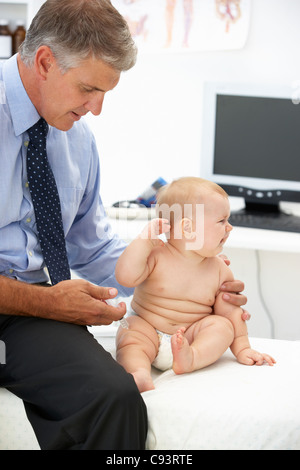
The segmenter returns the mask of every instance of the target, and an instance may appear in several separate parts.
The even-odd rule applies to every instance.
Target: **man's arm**
[[[23,316],[33,316],[82,325],[107,325],[122,318],[126,312],[126,305],[122,302],[116,307],[111,306],[106,304],[103,300],[114,298],[117,294],[117,288],[100,287],[83,280],[73,280],[63,281],[51,287],[45,287],[37,285],[33,285],[4,277],[0,275],[0,310],[1,314],[5,314]]]

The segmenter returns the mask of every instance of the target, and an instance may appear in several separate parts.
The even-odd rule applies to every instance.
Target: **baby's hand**
[[[158,240],[160,235],[169,231],[170,229],[170,225],[167,219],[156,218],[156,219],[151,220],[143,230],[140,236],[141,238],[145,239]]]
[[[261,365],[265,362],[269,364],[271,366],[273,366],[276,362],[270,355],[262,353],[260,353],[252,349],[248,348],[243,350],[237,355],[237,360],[241,363],[247,365]]]

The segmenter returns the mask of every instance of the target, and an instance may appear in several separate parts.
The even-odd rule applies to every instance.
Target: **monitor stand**
[[[265,203],[261,203],[250,201],[245,200],[245,207],[240,211],[244,213],[245,213],[261,215],[272,214],[276,214],[280,215],[280,213],[286,214],[280,209],[279,204],[280,203],[271,203],[273,204]]]

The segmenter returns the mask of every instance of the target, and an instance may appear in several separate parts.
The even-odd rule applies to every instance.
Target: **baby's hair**
[[[184,206],[188,205],[203,204],[204,200],[204,197],[211,193],[217,193],[227,198],[228,196],[224,189],[214,182],[198,177],[182,177],[162,187],[157,194],[157,217],[166,218],[170,221],[171,226],[173,226],[176,210],[171,210],[179,205],[181,214],[184,214]]]

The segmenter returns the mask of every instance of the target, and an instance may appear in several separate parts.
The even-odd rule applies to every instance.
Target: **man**
[[[85,325],[106,325],[123,317],[126,310],[124,302],[113,308],[102,301],[133,292],[118,285],[113,275],[116,262],[125,246],[117,237],[111,238],[99,193],[99,159],[94,139],[82,117],[89,111],[96,115],[100,114],[105,94],[117,85],[121,73],[135,65],[136,50],[126,23],[108,0],[47,0],[33,20],[19,54],[2,64],[0,71],[0,338],[6,344],[6,365],[0,365],[0,386],[7,388],[23,399],[27,414],[42,449],[144,449],[147,430],[147,416],[145,406],[131,375],[126,373],[94,339]],[[42,241],[42,232],[46,231],[45,239],[49,238],[48,222],[39,223],[50,197],[46,190],[51,174],[41,182],[42,206],[36,207],[34,158],[39,158],[32,147],[39,122],[40,130],[45,127],[47,156],[54,175],[60,202],[54,209],[62,220],[64,240],[57,263],[66,258],[70,268],[79,274],[80,279],[70,279],[68,274],[54,280],[51,273],[52,265]],[[228,294],[230,301],[245,304],[245,296]],[[243,289],[242,284],[237,281],[225,289],[237,292]],[[55,250],[62,240],[52,245]],[[48,271],[52,282],[50,287]]]

